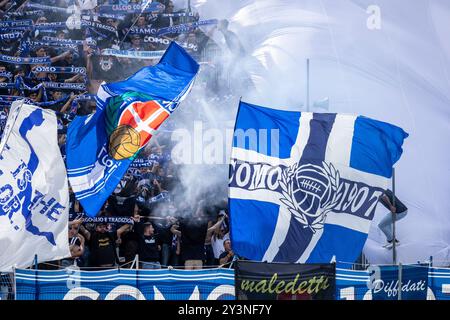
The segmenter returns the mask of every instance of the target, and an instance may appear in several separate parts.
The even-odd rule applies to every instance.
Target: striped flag
[[[371,221],[379,198],[389,185],[393,166],[401,157],[403,140],[408,136],[402,129],[393,125],[365,117],[341,114],[280,111],[241,102],[236,121],[230,168],[229,197],[232,242],[234,251],[239,255],[256,261],[310,263],[327,263],[333,260],[352,262],[360,255],[368,234]]]

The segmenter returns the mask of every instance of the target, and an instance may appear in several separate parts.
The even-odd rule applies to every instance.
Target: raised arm
[[[226,215],[223,215],[214,225],[207,229],[207,236],[212,233],[221,226],[221,225],[224,220]]]
[[[70,54],[70,50],[68,51],[67,51],[57,56],[50,58],[52,64],[53,63],[54,63],[58,61],[63,60],[66,56]]]

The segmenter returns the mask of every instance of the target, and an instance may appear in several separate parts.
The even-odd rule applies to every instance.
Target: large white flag
[[[68,244],[68,207],[69,201],[67,176],[63,160],[57,142],[57,120],[54,112],[26,104],[22,101],[16,101],[12,105],[2,140],[0,144],[0,271],[10,271],[13,266],[20,267],[30,266],[36,254],[39,262],[59,259],[70,256]]]

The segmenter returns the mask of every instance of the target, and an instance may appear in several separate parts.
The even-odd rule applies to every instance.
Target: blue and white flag
[[[390,124],[361,116],[325,113],[292,112],[270,109],[241,102],[236,121],[230,167],[229,198],[232,243],[234,251],[239,255],[253,260],[264,261],[310,263],[325,263],[333,260],[352,262],[359,256],[365,243],[378,199],[389,185],[393,166],[401,156],[403,140],[409,135],[400,128]]]
[[[106,200],[118,184],[132,162],[154,134],[158,128],[170,115],[189,92],[199,68],[198,63],[193,60],[186,51],[173,42],[169,47],[157,65],[143,68],[125,81],[101,85],[97,94],[97,112],[88,116],[76,117],[69,126],[68,130],[66,147],[68,176],[72,189],[88,215],[95,216],[99,211]]]
[[[67,238],[69,199],[67,176],[65,168],[57,142],[57,118],[53,112],[34,106],[25,104],[19,100],[12,103],[0,149],[0,271],[9,271],[13,266],[20,267],[28,267],[32,262],[34,256],[38,255],[38,262],[59,259],[70,256]]]

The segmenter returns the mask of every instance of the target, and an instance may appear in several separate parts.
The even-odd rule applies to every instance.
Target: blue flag
[[[76,117],[68,128],[66,149],[68,176],[72,189],[88,215],[95,216],[120,181],[130,164],[136,157],[141,149],[145,146],[158,128],[170,115],[189,92],[199,68],[198,64],[180,46],[173,42],[169,47],[157,65],[143,68],[125,81],[101,85],[97,94],[97,112],[88,116]]]
[[[292,112],[270,109],[241,102],[236,120],[230,168],[229,191],[229,201],[233,250],[239,255],[254,260],[271,262],[326,263],[332,260],[354,262],[360,254],[368,235],[371,221],[379,198],[389,186],[393,166],[401,156],[403,140],[409,135],[400,128],[390,124],[359,116],[325,113]]]

